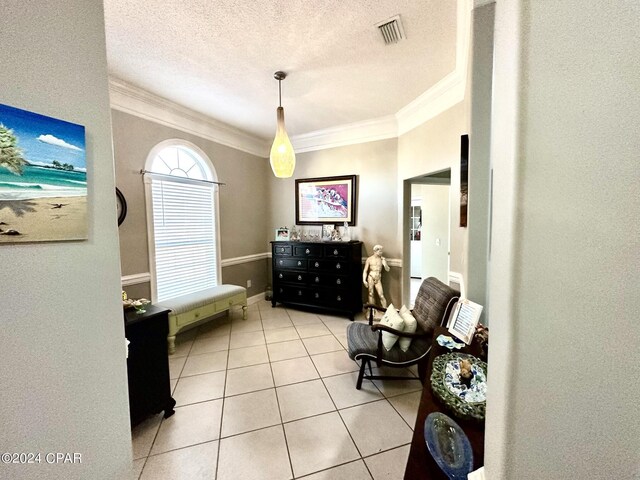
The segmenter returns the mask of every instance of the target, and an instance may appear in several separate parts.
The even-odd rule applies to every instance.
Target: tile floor
[[[420,397],[421,385],[418,381],[365,381],[360,392],[355,389],[358,365],[350,360],[345,349],[347,319],[287,309],[262,301],[249,307],[247,321],[238,310],[178,336],[176,353],[169,358],[173,395],[177,403],[175,415],[166,420],[159,415],[148,419],[133,429],[133,478],[147,480],[215,479],[272,480],[296,479],[319,480],[402,479]],[[406,376],[415,377],[415,371],[404,370]]]

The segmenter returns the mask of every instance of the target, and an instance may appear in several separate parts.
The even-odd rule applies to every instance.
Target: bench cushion
[[[235,295],[243,293],[246,295],[246,288],[234,285],[223,284],[212,288],[186,295],[163,301],[158,304],[159,306],[170,309],[174,315],[178,315],[185,312],[205,306],[219,300],[231,297]]]

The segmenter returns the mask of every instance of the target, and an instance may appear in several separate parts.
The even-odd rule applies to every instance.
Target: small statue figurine
[[[295,225],[294,225],[291,230],[290,237],[290,241],[300,241],[300,235],[297,230]]]
[[[383,268],[388,272],[390,269],[384,256],[382,256],[383,246],[379,245],[375,245],[373,248],[374,254],[372,255],[366,260],[363,272],[363,282],[368,288],[368,301],[370,304],[374,304],[374,289],[377,291],[381,306],[387,309],[387,302],[384,296],[383,288],[381,280],[382,268]]]
[[[345,221],[344,224],[342,236],[342,241],[348,242],[350,239],[349,225],[347,221]]]
[[[473,376],[472,369],[472,365],[470,361],[466,359],[460,360],[459,364],[460,368],[460,382],[464,384],[468,387],[470,387]]]

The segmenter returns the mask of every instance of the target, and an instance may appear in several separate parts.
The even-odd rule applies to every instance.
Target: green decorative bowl
[[[441,355],[434,359],[432,372],[430,380],[434,394],[456,417],[466,420],[484,421],[486,409],[487,373],[487,364],[481,360],[469,354],[455,352]],[[460,360],[469,360],[472,365],[473,378],[469,387],[460,381]]]

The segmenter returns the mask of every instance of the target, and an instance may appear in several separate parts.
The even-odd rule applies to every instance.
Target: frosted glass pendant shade
[[[275,138],[270,151],[270,164],[275,176],[279,178],[288,178],[292,176],[295,168],[295,154],[291,143],[286,132],[284,122],[284,111],[282,107],[277,107],[277,129]]]

